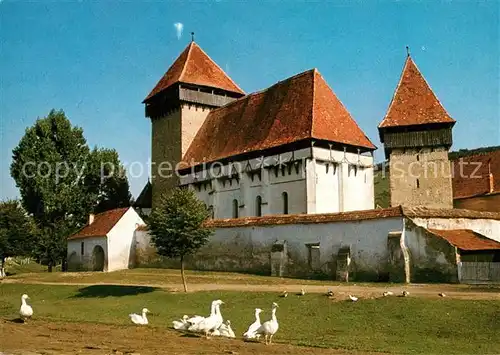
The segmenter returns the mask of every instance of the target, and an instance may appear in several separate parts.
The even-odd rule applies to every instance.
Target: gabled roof
[[[313,69],[277,83],[266,90],[248,95],[210,112],[182,160],[188,164],[194,165],[205,162],[211,162],[245,153],[267,149],[311,138],[363,148],[364,151],[377,149],[360,128],[317,70]]]
[[[500,192],[500,150],[494,151],[477,155],[463,157],[452,161],[453,172],[452,183],[454,199],[471,197],[484,195],[486,194]],[[490,178],[490,172],[492,176]]]
[[[441,123],[455,123],[455,120],[451,118],[439,101],[412,59],[408,54],[401,77],[385,117],[378,127],[380,128]]]
[[[462,250],[468,251],[489,250],[500,250],[500,242],[490,239],[472,230],[463,229],[455,230],[447,230],[429,229],[430,232],[448,241],[449,243]]]
[[[174,62],[143,102],[145,102],[160,92],[177,83],[185,83],[217,88],[236,93],[244,94],[243,90],[200,48],[193,40],[185,49]]]
[[[72,236],[68,238],[68,240],[85,238],[90,237],[105,237],[118,222],[122,217],[126,213],[130,207],[125,207],[106,211],[95,215],[94,219],[92,224],[88,224],[79,231]]]

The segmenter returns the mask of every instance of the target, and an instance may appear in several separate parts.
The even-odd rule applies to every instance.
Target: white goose
[[[149,313],[149,310],[147,308],[143,308],[142,311],[142,316],[138,314],[129,314],[129,316],[134,324],[142,325],[146,325],[148,324],[148,320],[146,316],[146,313]]]
[[[30,298],[29,297],[27,294],[23,294],[21,298],[21,302],[20,313],[19,311],[20,316],[24,323],[27,319],[31,318],[33,314],[33,310],[31,306],[27,304],[26,300]]]
[[[219,308],[224,302],[220,300],[216,300],[212,302],[211,313],[209,317],[203,319],[199,322],[190,326],[188,329],[190,331],[197,332],[201,332],[205,333],[205,336],[208,337],[208,334],[219,328],[223,321]]]
[[[255,310],[255,319],[254,323],[251,324],[248,329],[243,335],[244,338],[249,339],[253,339],[257,337],[260,337],[260,334],[256,334],[256,332],[260,327],[261,325],[260,316],[259,316],[263,309],[257,308]]]
[[[226,324],[222,324],[218,330],[220,334],[220,336],[231,338],[235,338],[235,334],[231,327],[231,323],[229,319],[228,321],[227,319]]]
[[[278,304],[277,303],[273,303],[272,310],[272,316],[271,320],[265,322],[257,329],[256,334],[264,335],[265,337],[265,342],[266,344],[270,344],[272,343],[272,338],[279,328],[279,326],[276,315],[276,309],[278,308]],[[269,343],[268,342],[268,336],[269,338]]]
[[[358,297],[357,297],[350,295],[349,296],[350,300],[354,302],[358,301]]]
[[[173,324],[173,328],[177,330],[187,330],[189,324],[187,321],[189,317],[186,315],[184,315],[180,321],[176,320],[172,322]]]

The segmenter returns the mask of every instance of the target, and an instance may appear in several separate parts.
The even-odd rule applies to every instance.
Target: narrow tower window
[[[238,218],[238,214],[239,210],[238,202],[235,198],[233,201],[233,218]]]
[[[282,194],[283,206],[283,214],[287,214],[289,213],[288,206],[288,196],[287,192],[283,192]]]
[[[419,178],[418,180],[417,178],[416,183],[416,187],[419,188],[420,188]]]
[[[262,200],[260,196],[257,196],[256,199],[256,216],[262,216]]]

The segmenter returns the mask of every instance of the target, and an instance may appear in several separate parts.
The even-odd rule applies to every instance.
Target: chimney
[[[494,191],[494,177],[492,172],[491,171],[491,158],[488,162],[489,180],[489,193],[493,193]]]
[[[94,219],[94,214],[89,214],[88,223],[88,225],[91,225],[93,223]]]

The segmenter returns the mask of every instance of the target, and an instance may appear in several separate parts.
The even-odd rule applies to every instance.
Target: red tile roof
[[[439,101],[411,58],[412,57],[408,56],[399,82],[386,115],[382,122],[379,124],[379,128],[440,123],[453,123],[456,121],[450,117]]]
[[[287,215],[270,215],[259,217],[249,217],[230,219],[216,219],[207,221],[206,225],[211,227],[220,228],[240,227],[256,225],[277,225],[296,224],[327,223],[336,222],[355,221],[386,218],[401,217],[402,212],[400,207],[391,207],[391,208],[367,210],[324,214],[309,214]]]
[[[479,250],[500,250],[500,242],[490,239],[478,233],[471,230],[464,229],[458,230],[445,230],[429,229],[429,231],[437,236],[442,238],[448,241],[449,243],[462,250],[470,251]]]
[[[88,237],[105,237],[122,217],[126,213],[130,207],[126,207],[124,208],[119,208],[100,213],[94,216],[94,220],[92,224],[88,224],[79,231],[72,236],[68,238],[68,240],[85,238]]]
[[[423,207],[402,207],[403,215],[410,218],[436,218],[474,219],[483,219],[500,220],[500,212],[480,211],[473,210],[452,208],[452,209],[447,208],[439,209],[431,209]]]
[[[251,94],[210,112],[182,160],[191,166],[206,162],[210,162],[245,153],[267,149],[309,138],[325,140],[372,150],[377,149],[360,128],[324,80],[317,70],[313,69],[284,80],[263,91]]]
[[[454,199],[471,197],[476,196],[499,192],[500,190],[500,150],[461,158],[452,161],[453,173],[452,183],[453,189],[453,195]],[[492,175],[492,180],[490,181],[490,171]],[[493,187],[490,191],[490,182]]]
[[[199,47],[195,42],[191,42],[175,61],[146,98],[144,102],[164,90],[176,83],[185,83],[217,88],[236,93],[244,94],[243,90]]]

